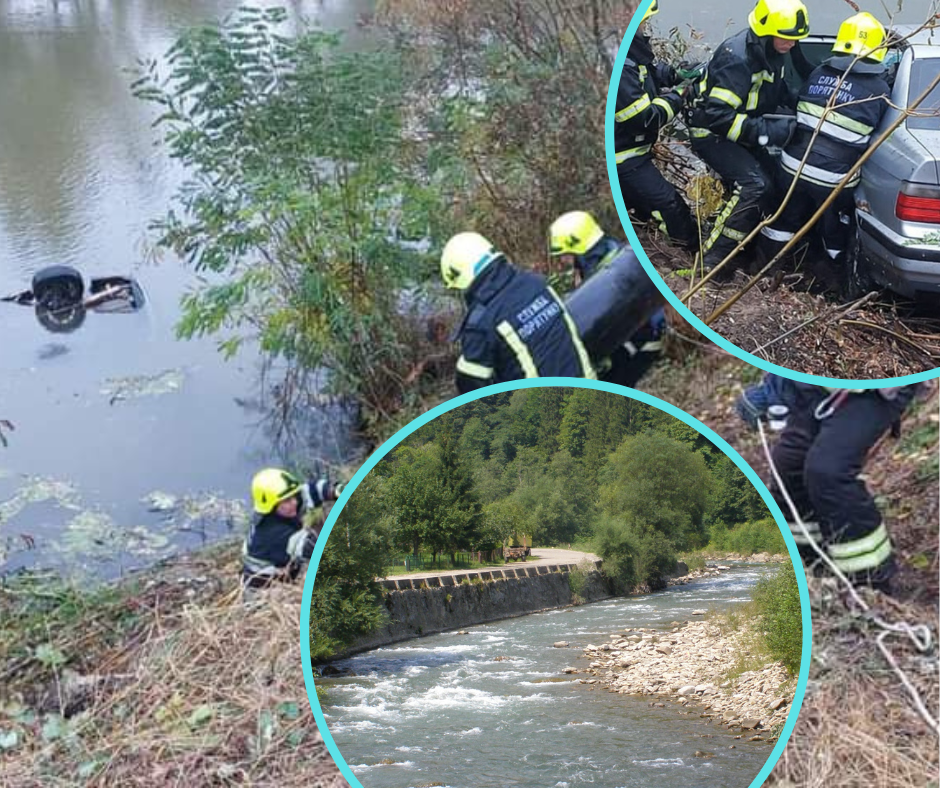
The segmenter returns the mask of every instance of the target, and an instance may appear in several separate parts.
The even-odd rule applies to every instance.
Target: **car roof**
[[[898,25],[891,28],[892,32],[902,37],[906,37],[905,46],[911,46],[915,47],[919,50],[923,48],[935,47],[940,48],[940,27],[929,27],[919,30],[919,25]],[[933,56],[932,53],[926,52],[922,54]]]

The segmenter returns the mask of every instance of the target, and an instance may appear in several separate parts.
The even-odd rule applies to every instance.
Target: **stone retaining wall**
[[[497,620],[515,617],[570,605],[573,599],[567,576],[576,564],[554,564],[512,567],[471,572],[461,572],[424,578],[398,578],[383,581],[389,623],[373,634],[356,642],[343,656],[409,639]],[[601,562],[596,562],[594,571],[590,572],[580,598],[586,603],[611,597],[598,569]]]
[[[410,577],[386,579],[380,582],[386,589],[392,591],[413,589],[458,586],[465,578],[472,582],[476,580],[489,581],[493,580],[529,577],[555,573],[567,573],[575,568],[577,564],[551,564],[497,568],[488,570],[456,572],[450,574],[415,578]],[[600,569],[602,562],[598,560],[593,562],[596,570]]]

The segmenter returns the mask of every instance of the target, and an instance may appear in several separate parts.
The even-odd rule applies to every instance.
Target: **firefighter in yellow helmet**
[[[630,246],[605,233],[592,215],[584,211],[570,211],[558,217],[550,228],[550,253],[569,264],[575,270],[575,280],[578,285],[608,267],[615,258],[624,255],[636,259]],[[663,307],[654,310],[648,319],[605,359],[596,361],[599,377],[604,381],[632,387],[636,384],[662,354],[663,338],[666,328],[666,320]]]
[[[342,493],[344,486],[325,479],[305,482],[285,470],[278,468],[265,468],[254,476],[251,486],[253,505],[256,516],[244,541],[242,581],[246,587],[254,588],[265,587],[277,580],[294,581],[297,577],[301,567],[312,555],[322,522],[306,529],[303,520],[304,510],[308,504],[315,508],[327,501],[336,500]]]
[[[833,55],[814,70],[800,91],[797,107],[797,124],[795,136],[782,152],[777,168],[778,192],[785,195],[798,171],[799,176],[792,195],[775,223],[762,229],[761,245],[766,258],[771,259],[815,213],[868,147],[889,106],[888,101],[891,92],[884,65],[886,32],[880,22],[869,13],[859,13],[842,22],[832,50]],[[827,258],[819,271],[824,282],[846,295],[851,273],[846,255],[855,221],[855,189],[861,179],[857,174],[836,197],[821,219],[819,228]]]
[[[807,78],[811,69],[799,49],[798,42],[810,33],[808,10],[801,0],[758,0],[748,19],[749,27],[720,44],[707,66],[690,119],[693,151],[718,174],[730,196],[703,247],[705,269],[712,268],[732,251],[776,205],[773,160],[767,148],[782,148],[787,144],[796,124],[795,117],[776,115],[779,107],[795,108],[797,97],[784,80],[788,54],[800,75]]]
[[[647,20],[659,11],[658,0],[654,0],[630,45],[617,88],[614,131],[615,156],[619,183],[625,206],[644,221],[654,218],[660,219],[673,243],[691,249],[698,249],[698,232],[688,206],[675,186],[666,180],[654,163],[652,149],[659,136],[660,128],[670,122],[685,105],[684,93],[673,89],[683,80],[698,76],[698,72],[678,70],[668,63],[656,62],[646,27]]]
[[[441,258],[441,274],[444,285],[463,294],[467,311],[456,333],[462,347],[456,370],[456,386],[461,393],[487,385],[516,379],[549,376],[596,378],[595,373],[576,327],[563,302],[542,276],[516,267],[483,236],[473,232],[463,232],[452,237],[445,246]]]

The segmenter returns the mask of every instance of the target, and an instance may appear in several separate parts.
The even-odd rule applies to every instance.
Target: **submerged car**
[[[907,118],[872,154],[862,169],[862,181],[856,192],[857,233],[854,254],[857,279],[863,285],[874,282],[909,297],[930,293],[940,294],[940,133],[940,90],[939,86],[933,90],[914,115]],[[913,26],[897,26],[891,32],[900,42],[890,49],[885,61],[893,78],[892,105],[872,139],[877,139],[926,89],[940,72],[940,29],[919,31]],[[812,36],[801,45],[809,60],[817,64],[828,56],[834,37]]]

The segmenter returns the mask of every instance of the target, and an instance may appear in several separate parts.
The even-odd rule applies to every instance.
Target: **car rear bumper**
[[[875,279],[905,296],[912,297],[919,292],[940,293],[940,246],[905,244],[906,239],[876,224],[867,214],[858,213],[861,258],[868,266]]]

